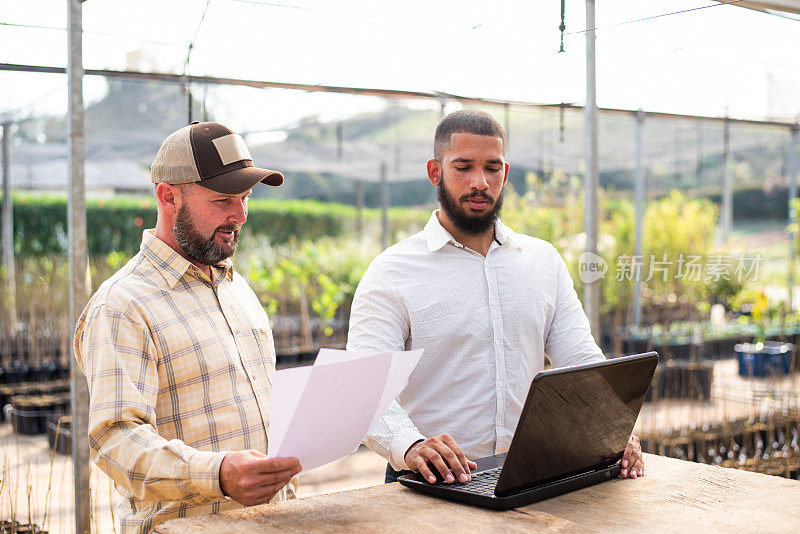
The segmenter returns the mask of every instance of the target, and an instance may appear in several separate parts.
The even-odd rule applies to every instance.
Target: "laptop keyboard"
[[[473,473],[470,481],[466,483],[461,483],[457,481],[453,483],[449,484],[442,482],[436,482],[437,486],[451,487],[460,490],[482,495],[493,496],[496,485],[501,471],[501,467],[491,469],[474,474]]]

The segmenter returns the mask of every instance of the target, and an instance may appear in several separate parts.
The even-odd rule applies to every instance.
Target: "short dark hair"
[[[434,143],[434,159],[440,161],[450,145],[452,133],[468,133],[502,138],[504,150],[506,143],[506,133],[498,121],[488,113],[473,109],[463,109],[451,113],[442,119],[436,129]]]

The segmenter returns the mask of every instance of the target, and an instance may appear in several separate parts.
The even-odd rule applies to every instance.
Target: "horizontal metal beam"
[[[84,75],[150,81],[156,81],[185,84],[188,80],[192,83],[241,86],[295,90],[310,92],[324,92],[373,96],[388,98],[406,98],[442,100],[450,100],[475,104],[505,106],[520,109],[560,109],[582,111],[584,107],[576,104],[564,103],[554,104],[472,97],[437,91],[430,92],[320,85],[302,84],[204,76],[184,75],[179,74],[101,69],[84,69]],[[647,119],[655,118],[696,121],[698,119],[715,122],[773,127],[792,128],[797,123],[791,122],[751,120],[716,116],[693,115],[612,108],[597,108],[600,113],[629,115],[635,119],[638,113],[644,113]],[[61,67],[0,63],[0,71],[36,72],[41,73],[64,74],[66,69]]]

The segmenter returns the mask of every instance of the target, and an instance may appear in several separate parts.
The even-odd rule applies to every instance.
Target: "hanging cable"
[[[187,124],[192,123],[192,106],[191,83],[191,77],[187,75],[191,55],[193,48],[209,7],[211,0],[207,0],[205,7],[195,32],[189,44],[185,64],[184,63],[183,75],[186,79],[187,107],[187,115],[188,117]]]
[[[83,30],[82,34],[129,39],[144,43],[164,46],[183,47],[185,43],[155,40],[126,34],[118,33],[97,31],[87,30]],[[0,26],[4,26],[17,28],[28,29],[47,30],[65,32],[65,27],[42,25],[0,22]]]
[[[709,8],[717,7],[739,3],[746,0],[732,0],[728,1],[716,0],[716,3],[698,7],[660,14],[621,22],[587,29],[569,32],[565,35],[571,35],[580,34],[596,30],[620,26],[652,20],[669,16],[691,12]]]
[[[564,33],[566,28],[565,23],[565,0],[561,0],[561,22],[559,26],[560,34],[560,46],[559,53],[565,52],[564,45]]]

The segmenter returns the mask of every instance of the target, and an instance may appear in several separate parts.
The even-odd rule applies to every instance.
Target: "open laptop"
[[[440,480],[432,485],[416,473],[399,477],[399,483],[415,490],[444,498],[493,509],[503,510],[520,506],[572,491],[617,477],[622,469],[619,465],[656,367],[658,356],[654,351],[648,353],[619,357],[595,363],[552,369],[538,373],[533,380],[508,452],[476,460],[478,466],[470,482],[447,484]]]

